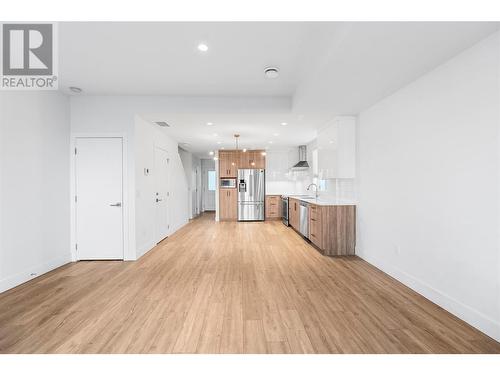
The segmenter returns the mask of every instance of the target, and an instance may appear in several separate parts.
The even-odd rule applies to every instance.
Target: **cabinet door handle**
[[[311,221],[316,221],[316,219],[311,218]]]

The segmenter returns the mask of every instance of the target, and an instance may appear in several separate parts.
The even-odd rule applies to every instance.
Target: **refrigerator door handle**
[[[253,173],[250,173],[249,178],[249,184],[250,188],[249,191],[249,196],[252,197],[253,197],[254,193],[254,177]]]

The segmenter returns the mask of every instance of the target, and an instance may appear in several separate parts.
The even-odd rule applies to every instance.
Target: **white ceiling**
[[[222,114],[212,113],[200,113],[196,114],[172,114],[148,116],[142,116],[152,122],[161,121],[167,118],[170,127],[162,129],[168,134],[178,141],[183,148],[202,157],[209,157],[208,152],[222,148],[235,149],[235,141],[234,134],[239,134],[239,148],[258,149],[286,149],[310,142],[315,138],[315,131],[313,127],[309,126],[306,118],[288,113],[247,114],[237,113],[226,113]],[[210,121],[212,125],[206,125]],[[284,122],[288,125],[280,125]]]
[[[61,23],[59,31],[60,47],[60,83],[63,87],[74,86],[82,87],[87,94],[204,96],[252,96],[293,95],[298,81],[298,65],[302,56],[303,45],[308,39],[312,28],[310,23],[205,23],[121,23],[106,22],[102,23]],[[264,78],[263,71],[267,66],[277,66],[281,69],[279,79],[271,80]],[[203,54],[196,48],[199,43],[206,43],[210,49]]]
[[[303,77],[294,96],[294,110],[303,113],[322,114],[356,114],[408,84],[497,30],[499,23],[489,22],[358,22],[342,24],[332,31],[329,24],[322,25],[323,32],[318,34],[324,37],[318,42],[322,47],[316,46],[315,59],[312,59],[311,68]]]
[[[178,141],[189,143],[186,148],[202,155],[220,146],[233,146],[232,135],[240,132],[244,147],[264,147],[281,148],[303,144],[313,139],[317,129],[323,127],[326,121],[336,115],[356,114],[431,70],[498,29],[498,23],[478,22],[374,22],[338,22],[316,23],[297,22],[241,23],[108,23],[62,23],[59,30],[60,50],[60,87],[65,92],[69,86],[81,87],[86,95],[157,95],[198,98],[206,97],[229,98],[289,97],[293,104],[288,112],[281,109],[271,111],[267,108],[221,114],[214,110],[173,111],[169,110],[138,114],[151,121],[166,121],[173,126],[166,131]],[[274,80],[266,79],[263,74],[265,66],[279,66],[280,76]],[[197,45],[202,42],[209,46],[208,53],[198,52]],[[288,122],[290,126],[280,127],[280,122]],[[214,122],[214,127],[207,127],[206,122]]]

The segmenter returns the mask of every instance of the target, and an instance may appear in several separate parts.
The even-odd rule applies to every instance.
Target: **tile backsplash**
[[[286,194],[290,195],[295,194],[310,194],[314,192],[305,190],[309,184],[314,182],[323,187],[320,191],[319,195],[326,198],[330,198],[351,200],[355,199],[355,178],[344,178],[324,180],[321,184],[314,178],[312,164],[310,169],[305,171],[291,171],[290,167],[294,165],[298,160],[298,156],[296,148],[291,150],[275,151],[268,151],[266,158],[266,194],[273,195],[277,195]],[[309,155],[310,165],[314,159]],[[308,148],[312,151],[312,146]]]
[[[340,179],[331,179],[325,180],[325,190],[320,192],[321,196],[334,198],[339,199],[355,200],[356,196],[355,191],[355,179],[351,178],[347,178],[343,179],[339,178]]]

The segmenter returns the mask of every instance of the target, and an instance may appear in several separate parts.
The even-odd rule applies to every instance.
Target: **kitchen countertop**
[[[313,197],[301,195],[286,195],[290,198],[292,198],[300,200],[309,203],[317,205],[326,206],[331,206],[352,205],[356,206],[356,202],[352,200],[344,199],[326,198],[328,197],[322,198],[321,196],[317,199]]]

